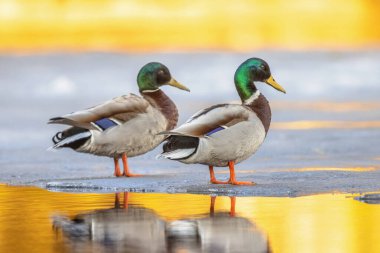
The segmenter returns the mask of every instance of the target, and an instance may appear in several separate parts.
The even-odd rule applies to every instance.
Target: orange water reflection
[[[105,50],[149,51],[164,50],[230,49],[241,51],[270,47],[294,49],[329,47],[339,49],[369,46],[378,47],[380,42],[380,30],[378,29],[380,4],[376,1],[364,0],[330,0],[312,1],[294,0],[290,1],[280,0],[270,0],[266,1],[252,0],[231,1],[225,0],[216,1],[186,0],[175,1],[171,0],[158,1],[146,0],[113,1],[109,0],[32,0],[1,0],[0,8],[0,50],[51,50],[58,49],[81,50],[86,49]]]
[[[336,195],[326,194],[312,196],[293,198],[263,197],[236,197],[235,215],[248,219],[267,235],[273,252],[380,252],[380,245],[377,240],[380,232],[380,205],[370,205],[356,201],[351,196],[340,194]],[[50,219],[51,215],[59,213],[73,217],[78,214],[95,210],[113,208],[115,198],[115,194],[74,194],[49,192],[41,189],[25,187],[12,187],[0,186],[0,252],[63,252],[62,238],[53,232]],[[192,218],[210,212],[210,197],[202,195],[178,194],[155,194],[129,193],[129,203],[153,210],[158,216],[167,221]],[[215,212],[231,212],[231,201],[229,197],[217,197]]]
[[[320,129],[361,129],[380,128],[380,121],[309,121],[306,120],[302,121],[280,122],[274,122],[270,125],[272,129],[291,130],[297,130]]]

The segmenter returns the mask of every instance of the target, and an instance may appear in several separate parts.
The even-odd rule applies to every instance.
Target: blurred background
[[[75,51],[153,52],[162,51],[208,51],[225,50],[243,52],[260,49],[322,49],[326,48],[339,50],[378,47],[380,40],[380,31],[377,26],[380,22],[380,2],[376,0],[307,0],[270,0],[266,1],[252,0],[241,0],[232,2],[227,0],[212,1],[190,0],[164,0],[160,1],[148,0],[36,0],[1,0],[0,5],[0,49],[4,52]]]

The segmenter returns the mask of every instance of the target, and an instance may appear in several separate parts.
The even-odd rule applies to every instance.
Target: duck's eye
[[[157,83],[161,84],[166,82],[170,80],[170,74],[167,72],[163,70],[158,70],[157,73],[156,79],[157,77]]]
[[[264,65],[260,65],[260,68],[264,70],[265,70],[265,66]]]

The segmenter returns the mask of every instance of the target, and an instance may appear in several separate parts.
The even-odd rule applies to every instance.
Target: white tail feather
[[[172,151],[164,153],[161,154],[157,156],[157,158],[161,158],[161,157],[169,159],[175,160],[187,157],[191,155],[196,149],[197,148],[190,148],[188,149],[179,149]]]
[[[65,145],[76,141],[81,139],[86,138],[91,136],[91,132],[90,131],[86,131],[66,138],[54,145],[47,149],[49,150],[53,150],[61,147]]]
[[[55,146],[50,146],[50,147],[45,150],[47,151],[56,152],[57,150],[53,147]]]

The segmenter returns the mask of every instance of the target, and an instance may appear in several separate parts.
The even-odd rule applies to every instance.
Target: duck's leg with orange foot
[[[229,161],[228,164],[230,172],[230,178],[228,182],[229,184],[236,185],[255,185],[255,183],[254,182],[242,181],[237,181],[235,175],[234,165],[234,161]]]
[[[214,171],[213,166],[210,165],[209,167],[210,175],[210,182],[213,184],[227,184],[230,182],[220,181],[216,180]]]
[[[123,165],[124,169],[124,171],[123,175],[127,177],[133,177],[142,176],[139,174],[134,174],[130,173],[127,161],[127,157],[125,153],[122,156]]]
[[[114,176],[118,177],[122,176],[122,173],[121,173],[118,160],[120,159],[115,157],[114,158],[114,168],[115,166],[114,171]]]

